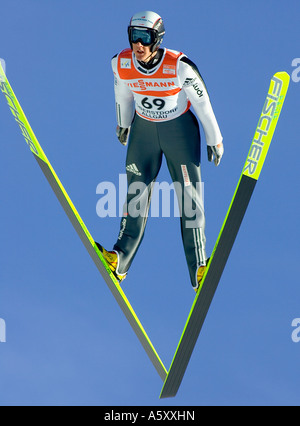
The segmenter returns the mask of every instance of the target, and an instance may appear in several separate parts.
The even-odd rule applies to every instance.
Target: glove
[[[130,131],[130,127],[128,128],[123,128],[119,126],[117,126],[116,133],[117,136],[122,145],[126,146],[127,144]]]
[[[222,156],[223,156],[224,152],[224,147],[222,142],[221,144],[213,146],[207,146],[208,160],[210,162],[212,162],[214,160],[215,165],[217,166],[220,164]],[[215,160],[214,158],[215,155]]]

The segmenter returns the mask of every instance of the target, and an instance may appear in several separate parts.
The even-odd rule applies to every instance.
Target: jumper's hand
[[[127,144],[130,131],[130,127],[128,128],[123,128],[119,126],[117,126],[116,133],[117,136],[122,145],[126,146]]]
[[[223,156],[224,152],[224,148],[223,143],[221,143],[215,146],[207,146],[208,160],[208,161],[212,162],[214,160],[215,165],[217,166],[220,164],[222,156]]]

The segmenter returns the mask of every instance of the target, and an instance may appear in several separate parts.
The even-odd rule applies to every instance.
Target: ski
[[[257,181],[259,177],[272,139],[289,85],[290,76],[285,72],[279,72],[272,77],[269,89],[250,149],[248,156],[232,200],[211,256],[209,264],[204,276],[201,287],[196,296],[186,323],[169,371],[160,394],[160,398],[174,397],[177,393],[189,362],[219,282],[245,214]]]
[[[15,119],[18,124],[27,144],[53,190],[55,194],[76,231],[106,283],[142,345],[163,382],[167,376],[167,371],[142,325],[118,282],[109,268],[95,242],[59,179],[41,147],[10,85],[0,62],[0,87]]]

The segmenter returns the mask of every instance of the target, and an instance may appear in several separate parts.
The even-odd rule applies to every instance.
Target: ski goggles
[[[130,43],[134,43],[134,44],[139,42],[144,46],[149,46],[155,43],[156,41],[157,36],[156,31],[151,29],[141,28],[130,27],[129,30],[129,37]]]

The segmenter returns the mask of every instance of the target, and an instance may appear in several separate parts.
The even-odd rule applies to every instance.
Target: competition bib
[[[170,120],[178,117],[187,111],[191,105],[180,85],[178,77],[178,64],[180,59],[183,55],[182,53],[165,49],[164,55],[156,70],[155,68],[152,74],[145,74],[139,66],[131,49],[126,49],[118,55],[118,73],[120,77],[127,85],[132,92],[134,97],[136,107],[136,111],[139,116],[147,120],[160,122]]]

